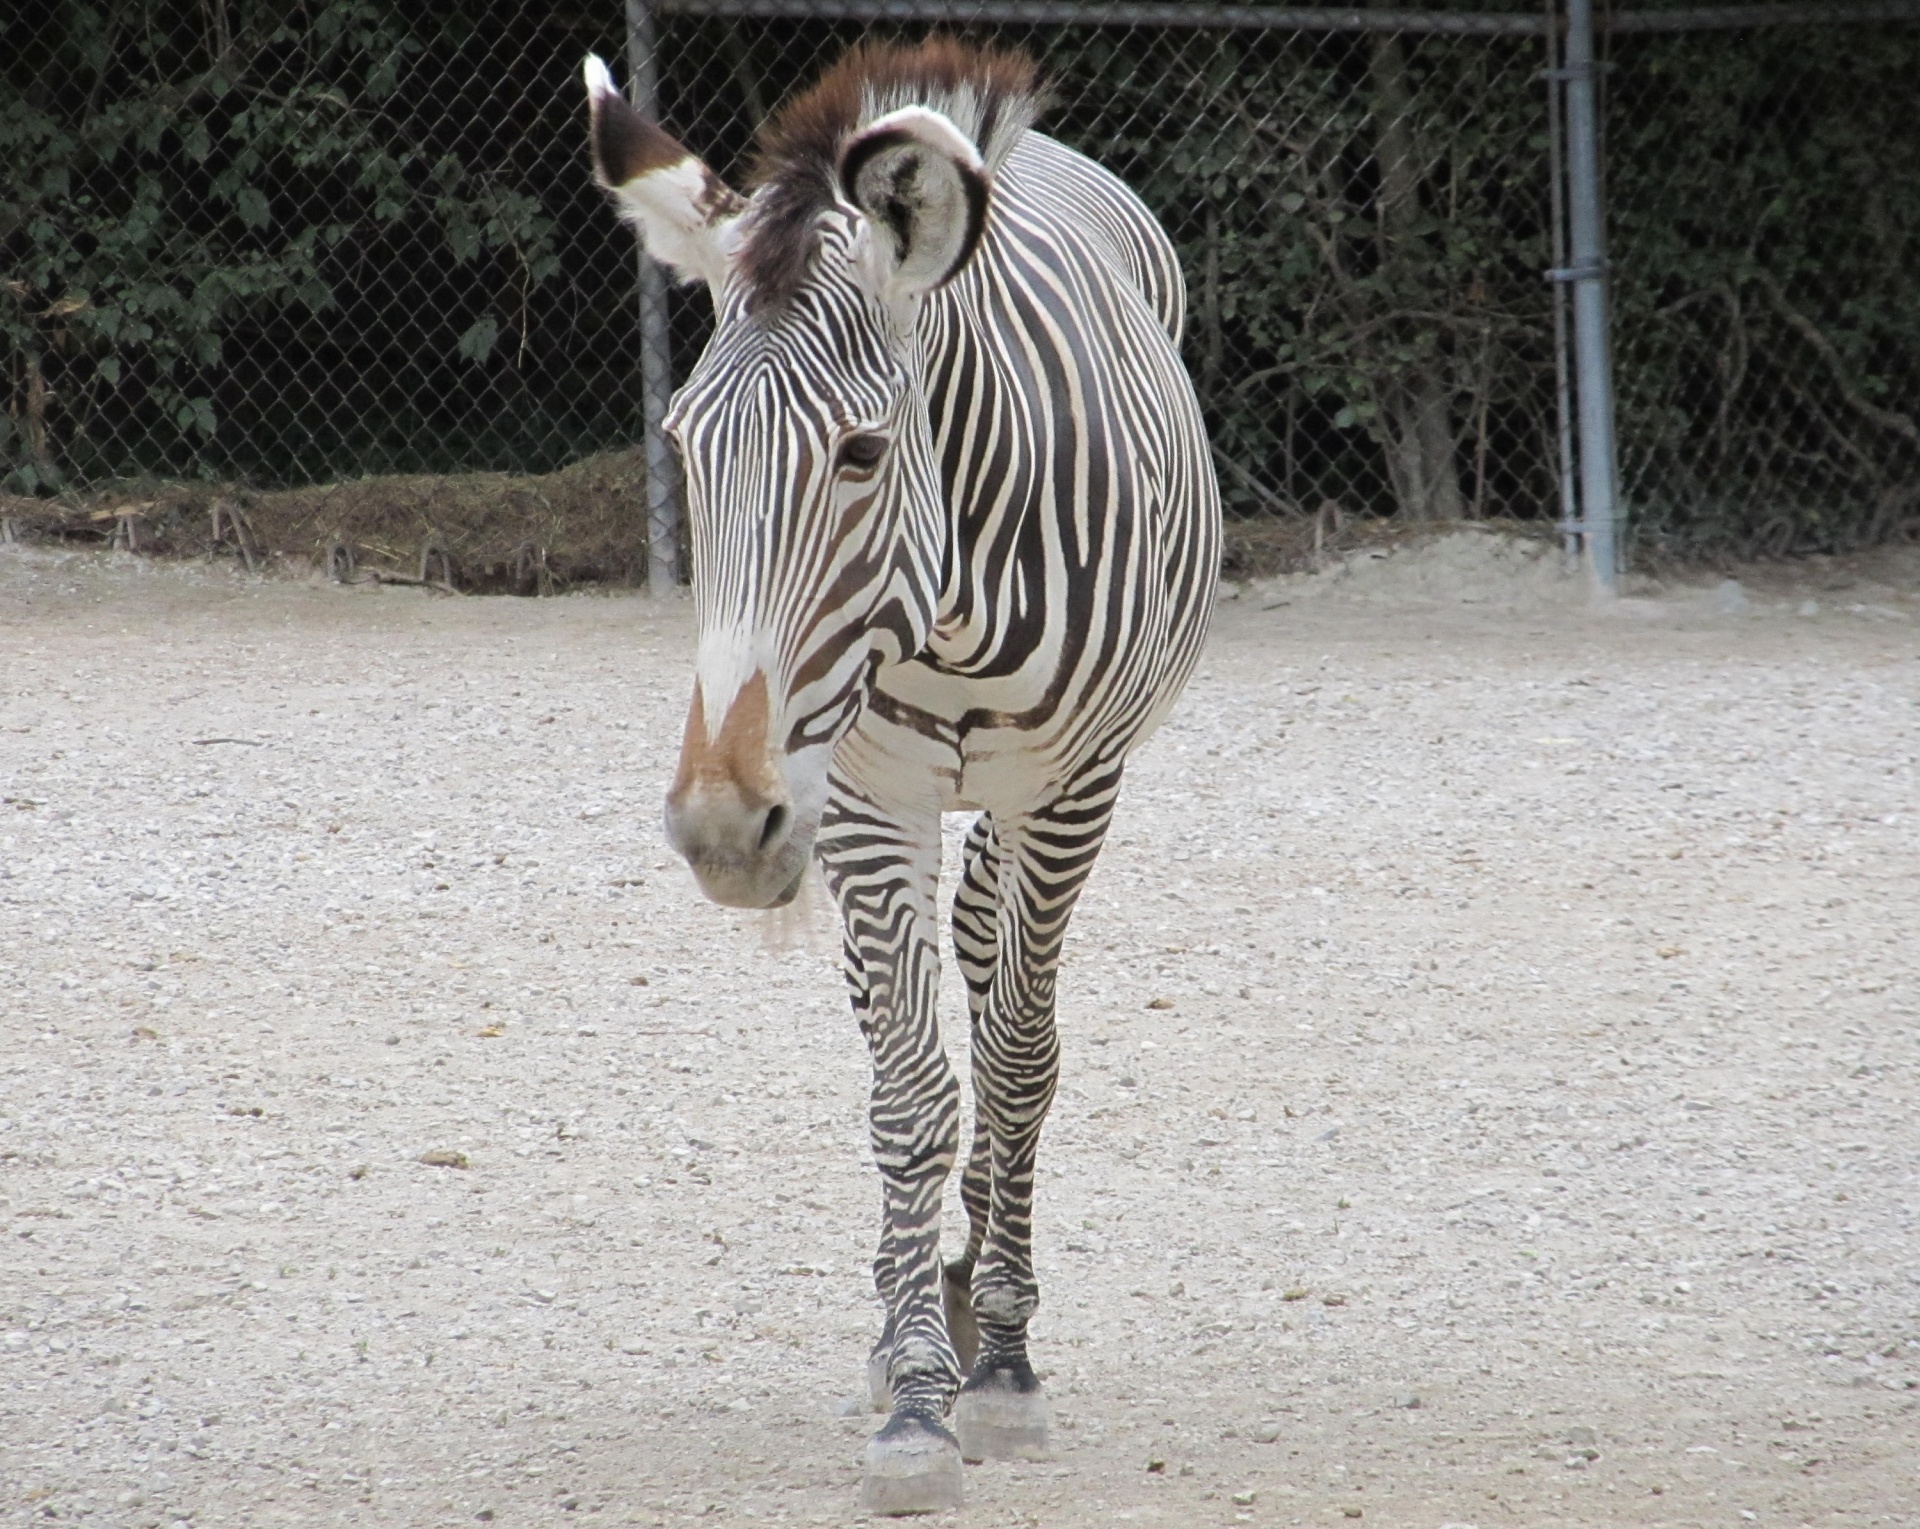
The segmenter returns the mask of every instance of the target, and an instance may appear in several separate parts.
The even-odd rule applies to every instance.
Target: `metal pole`
[[[1587,561],[1598,589],[1617,594],[1619,576],[1615,436],[1609,332],[1607,263],[1601,189],[1593,43],[1592,0],[1568,0],[1565,60],[1570,265],[1554,275],[1572,284],[1582,523]]]
[[[1575,464],[1566,282],[1553,283],[1554,356],[1556,387],[1556,449],[1563,544],[1569,559],[1579,553],[1578,499],[1574,480]],[[1566,242],[1565,178],[1560,31],[1557,23],[1559,0],[1546,0],[1548,27],[1546,32],[1549,138],[1550,249],[1553,266],[1557,271],[1567,265]]]
[[[677,493],[677,463],[663,431],[673,389],[667,274],[642,248],[638,254],[638,294],[644,441],[648,512],[647,589],[658,595],[680,584],[681,517]],[[652,0],[625,0],[630,99],[637,110],[658,119],[658,80]]]

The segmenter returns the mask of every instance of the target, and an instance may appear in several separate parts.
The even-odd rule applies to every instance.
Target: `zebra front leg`
[[[923,825],[836,791],[819,839],[821,863],[843,913],[850,996],[872,1059],[869,1134],[882,1183],[883,1219],[874,1277],[888,1315],[875,1357],[883,1362],[891,1416],[866,1447],[862,1496],[867,1511],[885,1514],[925,1512],[957,1506],[963,1493],[959,1445],[944,1423],[960,1374],[947,1333],[939,1250],[941,1199],[959,1149],[959,1086],[940,1043],[937,1015],[938,953],[931,936],[939,851],[937,812]]]
[[[963,847],[961,872],[952,909],[953,941],[957,965],[965,981],[971,1022],[976,1025],[992,985],[998,957],[999,856],[990,813],[977,816]],[[979,1333],[971,1298],[972,1276],[984,1244],[990,1213],[992,1179],[992,1137],[984,1114],[976,1108],[972,1144],[961,1185],[961,1197],[969,1219],[968,1241],[962,1256],[945,1265],[944,1292],[949,1334],[961,1371],[971,1373],[978,1355]]]
[[[1057,969],[1071,912],[1103,840],[1119,778],[1117,770],[1046,810],[995,829],[1002,858],[998,879],[997,948],[992,980],[974,1014],[972,1057],[975,1100],[988,1140],[990,1192],[986,1229],[972,1274],[972,1305],[980,1336],[980,1350],[956,1404],[955,1423],[964,1459],[1045,1459],[1049,1451],[1049,1408],[1028,1354],[1027,1332],[1039,1299],[1031,1252],[1034,1170],[1042,1127],[1057,1086],[1059,1055],[1054,1009]]]

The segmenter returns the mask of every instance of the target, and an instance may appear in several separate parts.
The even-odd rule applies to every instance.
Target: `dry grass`
[[[594,456],[550,475],[491,473],[375,477],[290,490],[254,491],[227,484],[179,482],[122,484],[55,501],[0,497],[0,515],[24,538],[112,543],[155,554],[194,557],[233,556],[254,563],[324,568],[343,578],[420,580],[471,592],[541,594],[589,582],[628,586],[643,581],[646,565],[644,467],[637,451]]]

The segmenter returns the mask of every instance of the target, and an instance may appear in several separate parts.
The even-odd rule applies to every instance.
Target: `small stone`
[[[1145,1470],[1151,1474],[1163,1474],[1166,1469],[1166,1463],[1164,1459],[1156,1458],[1150,1458],[1146,1463]]]
[[[356,1165],[348,1171],[348,1178],[357,1181],[364,1179],[370,1171],[370,1164],[362,1163]]]
[[[1398,1408],[1409,1410],[1419,1409],[1422,1405],[1421,1398],[1415,1393],[1409,1392],[1397,1393],[1394,1399],[1394,1405]]]
[[[1232,1494],[1231,1500],[1235,1505],[1243,1507],[1251,1506],[1256,1500],[1258,1495],[1256,1491],[1249,1490]]]
[[[1265,1423],[1260,1425],[1252,1432],[1251,1436],[1255,1442],[1268,1444],[1277,1442],[1281,1435],[1282,1429],[1277,1423]]]
[[[1150,1010],[1163,1011],[1172,1010],[1175,1006],[1172,1000],[1164,997],[1155,997],[1147,1003],[1146,1007]]]
[[[1357,1506],[1348,1506],[1342,1508],[1343,1516],[1352,1519],[1358,1519],[1363,1517],[1363,1509]]]
[[[1593,1428],[1583,1425],[1576,1425],[1568,1428],[1565,1437],[1568,1444],[1577,1448],[1594,1446],[1597,1442],[1597,1436]]]
[[[1281,1299],[1286,1302],[1296,1302],[1306,1299],[1311,1292],[1305,1287],[1295,1287],[1282,1292]]]
[[[855,1395],[844,1398],[833,1405],[833,1416],[845,1419],[856,1419],[868,1415],[872,1409],[869,1400],[866,1396]]]
[[[1347,1296],[1337,1293],[1330,1293],[1322,1298],[1324,1305],[1330,1307],[1340,1307],[1347,1304]]]
[[[482,1522],[492,1522],[495,1517],[494,1511],[489,1507],[480,1509],[475,1515],[476,1519]]]
[[[428,1166],[468,1169],[470,1165],[467,1155],[463,1152],[454,1149],[442,1148],[435,1148],[422,1152],[417,1161]]]

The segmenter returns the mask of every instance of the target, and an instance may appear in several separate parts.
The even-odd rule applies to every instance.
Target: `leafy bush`
[[[336,321],[353,266],[394,248],[395,229],[431,230],[439,258],[457,266],[505,251],[525,284],[545,283],[555,272],[550,223],[535,195],[432,145],[432,127],[410,111],[406,88],[428,58],[404,7],[370,1],[140,0],[121,5],[64,4],[33,34],[17,19],[0,114],[0,323],[9,394],[0,447],[11,468],[2,485],[20,492],[128,470],[182,472],[207,461],[199,449],[222,428],[215,387],[237,338],[254,345],[274,319],[291,331]],[[483,362],[500,335],[499,320],[484,312],[457,339],[461,356]]]

